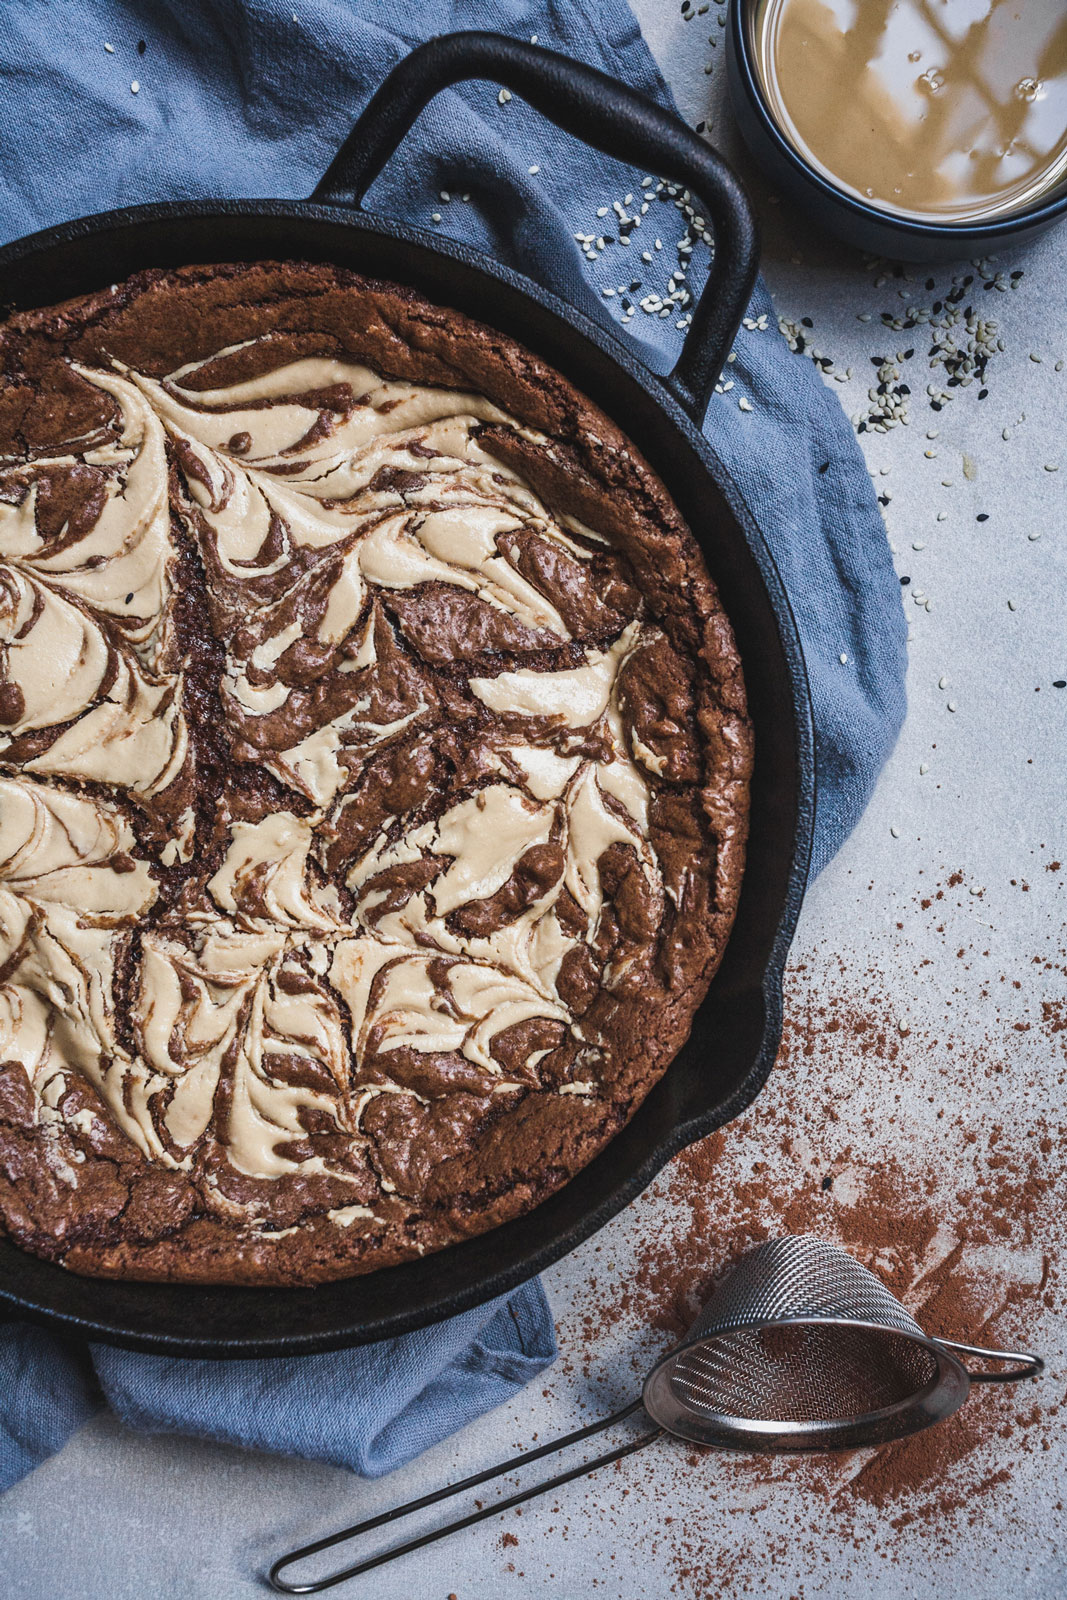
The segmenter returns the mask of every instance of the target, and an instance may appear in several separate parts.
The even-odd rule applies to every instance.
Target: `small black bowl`
[[[908,261],[956,260],[989,254],[1009,244],[1026,242],[1067,214],[1067,182],[1058,184],[1049,198],[1008,214],[969,224],[954,224],[912,220],[865,202],[832,184],[813,167],[784,134],[767,105],[756,62],[754,23],[758,0],[729,0],[727,36],[728,83],[739,127],[752,155],[784,195],[802,207],[817,224],[872,254]]]

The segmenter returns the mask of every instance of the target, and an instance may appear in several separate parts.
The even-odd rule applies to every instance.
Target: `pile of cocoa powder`
[[[936,1034],[902,1021],[884,990],[857,990],[855,968],[831,961],[795,965],[788,976],[784,1041],[769,1085],[742,1118],[676,1157],[650,1192],[655,1211],[640,1201],[626,1217],[634,1258],[595,1266],[589,1293],[560,1328],[565,1372],[596,1379],[619,1324],[655,1332],[663,1349],[684,1333],[724,1272],[754,1243],[780,1234],[810,1232],[839,1243],[884,1280],[928,1332],[974,1344],[1032,1348],[1066,1305],[1061,1263],[1064,1126],[1042,1112],[1042,1084],[1014,1081],[1017,1031],[1039,1031],[1045,1072],[1062,1075],[1067,1054],[1067,1002],[1044,1002],[1038,1020],[1020,1026],[1008,1001],[1003,1025],[976,1047],[947,1026]],[[930,1430],[881,1449],[834,1456],[778,1458],[689,1452],[693,1470],[714,1468],[715,1485],[705,1516],[667,1519],[652,1545],[668,1552],[680,1594],[760,1593],[763,1579],[786,1555],[773,1541],[739,1546],[724,1537],[724,1512],[734,1494],[752,1510],[754,1491],[786,1480],[814,1498],[813,1527],[859,1549],[856,1513],[866,1506],[879,1553],[893,1559],[904,1529],[949,1545],[983,1517],[983,1501],[1011,1479],[1022,1458],[1048,1449],[1065,1398],[1052,1373],[1017,1388],[976,1388],[961,1412]],[[913,1142],[879,1128],[878,1117],[907,1125],[910,1112],[900,1087],[907,1081],[933,1108]],[[654,1450],[628,1464],[652,1495],[663,1465],[647,1459]],[[981,1082],[985,1107],[1003,1105],[1003,1121],[972,1113],[972,1090]],[[802,1543],[815,1569],[826,1543],[808,1529]],[[602,1508],[612,1488],[594,1481],[588,1492]],[[864,1084],[866,1097],[849,1104],[852,1086]]]

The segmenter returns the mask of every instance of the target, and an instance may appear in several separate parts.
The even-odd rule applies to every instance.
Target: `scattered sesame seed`
[[[947,516],[946,512],[942,510],[938,512],[935,519],[939,522],[946,520]]]
[[[1030,542],[1034,542],[1040,539],[1041,535],[1040,530],[1032,530],[1028,535],[1028,539]]]
[[[529,175],[537,175],[541,170],[539,164],[534,164],[529,167],[528,170]]]
[[[939,689],[943,690],[948,687],[949,681],[948,676],[944,675],[940,677],[938,684]]]
[[[745,412],[749,412],[753,411],[753,407],[745,397],[740,397],[738,403],[739,409]]]
[[[1055,472],[1059,470],[1059,463],[1046,463],[1044,469],[1047,472]]]
[[[434,212],[431,216],[432,222],[436,224],[440,223],[442,219],[442,214],[439,212]]]
[[[442,190],[439,197],[441,201],[446,203],[450,202],[451,197],[449,192],[445,190]]]
[[[924,763],[920,763],[919,767],[919,771],[920,775],[924,775],[928,773],[929,769],[928,764]]]
[[[507,88],[503,88],[499,91],[498,98],[498,103],[503,106],[510,102],[512,98],[511,92]]]
[[[954,701],[948,701],[947,704],[947,711],[954,713],[958,707]]]
[[[891,837],[896,838],[900,838],[900,830],[898,826],[892,825],[890,828]]]
[[[1013,612],[1017,610],[1017,604],[1013,599],[1008,599],[1007,604],[1009,610]]]
[[[926,547],[925,542],[921,541],[913,541],[911,548],[915,551],[923,551]]]
[[[139,93],[140,87],[139,81],[135,79],[131,83],[130,87],[131,93],[135,95]]]
[[[839,662],[843,665],[848,663],[848,657],[846,653],[843,652],[839,654]]]
[[[114,46],[109,43],[104,43],[103,47],[105,51],[110,54],[114,54]]]

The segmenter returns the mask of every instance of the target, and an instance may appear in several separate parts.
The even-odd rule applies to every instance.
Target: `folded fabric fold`
[[[149,200],[207,195],[302,196],[309,194],[363,105],[391,66],[419,39],[461,27],[490,27],[587,60],[669,107],[672,99],[623,0],[429,0],[402,15],[366,0],[190,0],[159,0],[150,8],[121,0],[68,0],[42,8],[35,0],[7,0],[0,89],[10,130],[0,167],[0,239],[8,240],[74,216]],[[134,1355],[97,1346],[90,1353],[46,1332],[17,1325],[0,1328],[0,1487],[8,1486],[54,1451],[105,1399],[132,1428],[185,1433],[335,1462],[367,1475],[385,1473],[503,1400],[555,1358],[551,1315],[536,1281],[504,1300],[388,1344],[283,1362],[210,1363]],[[811,681],[817,734],[819,787],[814,869],[823,867],[854,825],[895,740],[904,711],[904,625],[898,586],[863,458],[839,405],[809,362],[789,353],[762,285],[704,430],[747,501],[781,569],[798,621]],[[678,354],[686,302],[677,298],[682,198],[561,134],[517,99],[500,101],[496,86],[476,82],[440,97],[370,193],[370,207],[465,241],[529,274],[626,340],[633,339],[650,365],[664,370]],[[623,247],[613,203],[642,218]],[[701,280],[698,247],[689,281]]]

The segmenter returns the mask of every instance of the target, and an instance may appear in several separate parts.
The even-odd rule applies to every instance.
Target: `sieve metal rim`
[[[883,1443],[920,1431],[952,1415],[966,1401],[974,1375],[942,1343],[915,1326],[915,1331],[872,1319],[812,1314],[777,1318],[760,1318],[714,1326],[666,1351],[647,1376],[642,1393],[643,1406],[653,1420],[679,1438],[719,1449],[795,1452],[855,1449]],[[674,1410],[668,1423],[657,1403],[657,1388],[669,1383],[670,1371],[687,1352],[729,1334],[793,1327],[821,1327],[866,1330],[880,1335],[893,1334],[925,1349],[934,1357],[938,1367],[928,1383],[894,1404],[871,1412],[813,1422],[749,1419],[701,1408],[702,1431],[688,1431]],[[722,1437],[709,1441],[709,1428],[720,1428]]]

